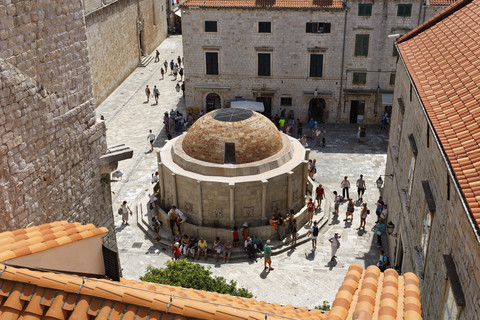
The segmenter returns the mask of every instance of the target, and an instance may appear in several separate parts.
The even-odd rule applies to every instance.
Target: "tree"
[[[237,288],[237,282],[232,280],[229,283],[225,278],[217,276],[212,276],[212,272],[210,271],[210,267],[206,268],[199,264],[189,262],[186,260],[178,260],[176,261],[168,261],[165,268],[156,268],[150,265],[147,267],[147,271],[144,276],[140,277],[140,280],[149,282],[195,289],[202,290],[235,296],[250,298],[254,295],[245,288]]]

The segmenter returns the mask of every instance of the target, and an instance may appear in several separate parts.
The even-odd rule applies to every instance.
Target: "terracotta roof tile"
[[[43,251],[66,244],[106,233],[109,230],[105,228],[96,228],[93,224],[83,225],[79,223],[69,223],[65,221],[57,221],[48,224],[10,231],[0,232],[0,261],[7,261],[19,257]]]
[[[423,104],[451,164],[467,203],[470,208],[477,208],[480,204],[480,198],[472,183],[479,180],[480,176],[478,169],[474,164],[480,160],[476,153],[480,146],[480,51],[477,46],[480,41],[480,0],[462,0],[457,2],[414,30],[399,39],[398,48],[416,87]],[[479,222],[477,218],[477,227]]]
[[[324,8],[329,8],[342,9],[344,4],[339,0],[187,0],[181,4],[182,6],[199,7],[206,7],[219,8],[223,7],[234,8],[286,8],[301,9]]]

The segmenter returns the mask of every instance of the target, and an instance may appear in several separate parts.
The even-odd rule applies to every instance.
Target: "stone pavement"
[[[364,199],[373,213],[368,217],[366,232],[356,231],[359,224],[359,202],[352,223],[343,222],[347,203],[341,204],[339,220],[332,220],[333,207],[326,212],[330,219],[320,232],[316,250],[312,251],[310,241],[272,258],[274,270],[268,273],[263,271],[263,259],[259,259],[258,263],[236,262],[215,264],[212,258],[202,264],[210,266],[213,273],[236,281],[241,286],[245,286],[260,300],[311,308],[326,300],[331,303],[344,278],[349,265],[356,262],[366,267],[377,262],[379,250],[373,241],[372,229],[375,220],[374,205],[380,194],[375,182],[379,175],[384,174],[387,148],[387,131],[381,131],[378,126],[368,126],[365,145],[357,143],[355,136],[357,131],[357,125],[327,125],[327,144],[325,148],[312,147],[311,158],[317,159],[317,173],[314,180],[323,184],[330,198],[334,190],[341,192],[340,183],[346,174],[352,185],[350,196],[356,201],[355,182],[362,173],[368,186]],[[144,212],[152,190],[150,176],[156,169],[156,154],[147,152],[149,148],[146,136],[150,128],[159,137],[154,146],[161,147],[164,138],[162,116],[165,111],[175,108],[185,111],[183,98],[175,90],[172,76],[165,76],[166,80],[160,80],[160,63],[152,63],[145,68],[138,68],[97,110],[97,116],[104,115],[107,127],[107,142],[109,146],[123,143],[134,149],[134,158],[119,163],[119,168],[125,172],[123,179],[112,183],[114,213],[122,200],[126,199],[133,210]],[[131,217],[130,226],[123,227],[119,216],[115,214],[117,238],[124,278],[135,279],[143,275],[148,264],[160,267],[170,259],[170,253],[149,240],[135,224],[136,214]],[[161,53],[161,61],[173,59],[181,54],[181,36],[174,36],[166,39],[158,48]],[[144,89],[146,84],[159,87],[161,93],[159,106],[143,103],[145,99]],[[341,246],[337,253],[338,259],[335,263],[330,263],[330,245],[328,240],[337,231],[341,236]]]

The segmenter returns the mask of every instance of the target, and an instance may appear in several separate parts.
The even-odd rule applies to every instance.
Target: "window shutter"
[[[312,23],[306,23],[306,31],[307,33],[311,33],[312,31]]]
[[[330,33],[331,25],[330,23],[325,23],[324,26],[324,33]]]

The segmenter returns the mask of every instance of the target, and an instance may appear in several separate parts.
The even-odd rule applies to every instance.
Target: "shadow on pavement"
[[[330,271],[339,263],[335,260],[331,261],[333,260],[329,261],[326,265],[326,267],[328,267]]]

